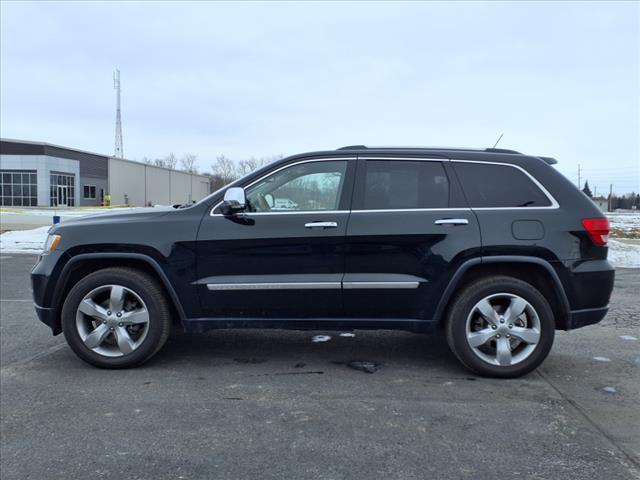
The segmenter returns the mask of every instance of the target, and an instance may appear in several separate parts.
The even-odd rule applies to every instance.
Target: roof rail
[[[485,152],[493,153],[497,153],[516,154],[520,154],[522,153],[514,150],[497,148],[485,148]]]
[[[539,158],[549,165],[554,165],[558,163],[558,162],[555,158],[549,157],[540,156],[537,158]]]
[[[364,145],[349,145],[351,146],[346,146],[336,149],[339,150],[355,150],[365,149],[369,148]]]

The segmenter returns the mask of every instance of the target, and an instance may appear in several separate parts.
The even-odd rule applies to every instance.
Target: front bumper
[[[57,310],[54,308],[50,308],[42,307],[34,303],[34,307],[39,320],[51,328],[53,335],[57,335],[61,333],[61,327],[57,317]]]
[[[33,267],[30,275],[34,304],[35,309],[39,320],[51,328],[54,335],[57,335],[62,332],[60,321],[60,309],[54,298],[58,285],[58,281],[64,262],[59,260],[66,260],[67,256],[65,252],[56,252],[46,255],[40,255],[36,263]]]

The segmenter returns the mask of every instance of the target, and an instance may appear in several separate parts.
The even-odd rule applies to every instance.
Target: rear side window
[[[444,208],[448,207],[449,183],[444,168],[440,162],[428,161],[376,161],[366,161],[363,209],[367,210],[390,209],[439,208]]]
[[[536,207],[550,206],[551,202],[536,184],[524,173],[518,169],[510,166],[476,163],[454,162],[454,166],[461,183],[468,202],[472,208]]]

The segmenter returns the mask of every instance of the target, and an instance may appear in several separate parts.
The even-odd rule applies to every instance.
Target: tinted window
[[[18,172],[10,173],[0,172],[0,205],[13,206],[30,206],[34,201],[37,205],[37,192],[36,175],[29,172]]]
[[[455,162],[455,170],[462,184],[464,192],[471,207],[479,208],[514,207],[538,207],[551,205],[550,201],[540,189],[526,174],[514,167],[509,166],[474,163]]]
[[[246,190],[248,210],[253,212],[337,210],[338,208],[347,165],[347,161],[318,161],[294,165],[279,171],[261,180]]]
[[[367,161],[366,166],[363,208],[368,210],[381,209],[443,208],[448,207],[449,183],[441,162],[425,161],[393,161]]]

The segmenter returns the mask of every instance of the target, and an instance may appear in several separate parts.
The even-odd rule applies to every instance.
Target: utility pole
[[[610,184],[610,191],[608,201],[608,211],[611,212],[612,210],[612,184]]]
[[[122,136],[121,113],[121,95],[120,76],[120,72],[117,68],[114,72],[114,88],[116,91],[116,103],[117,107],[116,112],[116,121],[115,142],[114,157],[119,158],[124,158],[123,153],[123,140]]]
[[[594,186],[594,190],[593,195],[594,198],[597,198],[597,186],[598,185]]]
[[[578,189],[581,189],[581,168],[579,163],[578,166]]]

